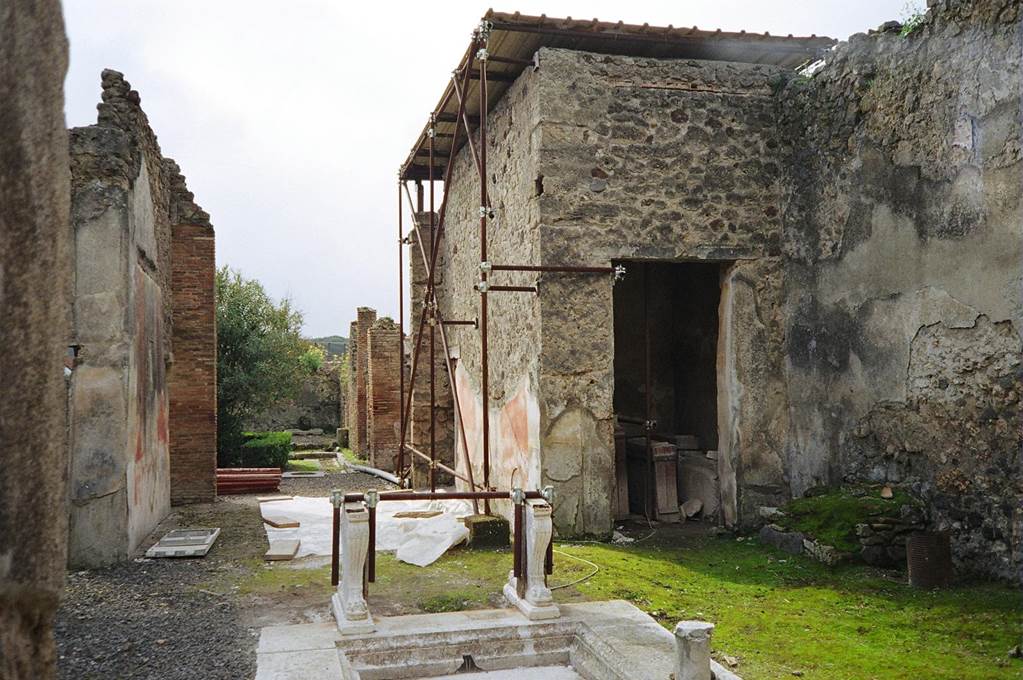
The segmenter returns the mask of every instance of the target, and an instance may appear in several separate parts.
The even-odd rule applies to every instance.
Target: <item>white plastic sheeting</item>
[[[398,560],[419,566],[426,566],[435,561],[451,547],[467,539],[469,531],[458,518],[472,514],[471,502],[455,500],[431,501],[388,501],[379,503],[377,507],[376,551],[394,551]],[[260,503],[262,517],[275,520],[291,519],[300,522],[299,528],[279,529],[263,524],[269,540],[299,539],[301,543],[296,557],[316,555],[329,556],[331,552],[332,507],[328,498],[315,498],[297,496],[290,500]],[[440,511],[439,515],[426,518],[396,518],[394,514],[410,511]]]

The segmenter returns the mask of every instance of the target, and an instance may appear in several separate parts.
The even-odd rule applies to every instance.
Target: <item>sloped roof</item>
[[[583,20],[498,12],[491,9],[481,19],[492,24],[488,48],[488,108],[492,109],[523,70],[531,65],[535,54],[540,47],[554,47],[607,54],[676,59],[688,58],[768,64],[792,68],[814,58],[836,43],[834,39],[816,36],[800,37],[700,29],[696,27],[679,28]],[[452,152],[452,135],[458,110],[458,99],[449,81],[435,110],[438,115],[434,145],[434,177],[441,180],[449,156]],[[428,177],[428,121],[414,144],[402,168],[402,179],[424,179]],[[478,76],[469,83],[465,112],[473,123],[479,112]],[[458,65],[459,70],[464,68],[473,48],[471,43]],[[454,152],[465,142],[463,134]]]

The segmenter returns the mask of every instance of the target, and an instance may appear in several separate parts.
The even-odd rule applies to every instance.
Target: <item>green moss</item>
[[[288,460],[287,467],[288,471],[305,472],[314,472],[322,469],[318,461],[314,460]]]
[[[787,529],[801,532],[845,552],[857,552],[860,547],[855,534],[855,526],[885,515],[897,517],[902,505],[917,503],[902,490],[895,490],[892,499],[880,498],[880,487],[877,488],[839,489],[824,494],[792,500],[783,509],[787,515],[776,522]]]
[[[902,581],[893,581],[883,572],[864,566],[846,566],[831,570],[805,557],[793,557],[748,540],[706,538],[673,540],[665,536],[633,546],[594,545],[558,547],[563,551],[599,564],[599,574],[575,587],[579,596],[595,599],[626,598],[669,628],[682,619],[705,619],[715,623],[714,648],[740,659],[738,673],[748,680],[764,680],[790,676],[794,670],[817,680],[846,680],[854,678],[978,680],[1020,677],[1023,663],[1006,657],[1006,651],[1018,641],[1021,592],[996,584],[969,584],[952,590],[929,592],[912,589]],[[566,572],[567,560],[556,556],[556,581],[571,580]],[[558,590],[557,600],[571,599]],[[573,574],[587,569],[570,566]]]
[[[360,458],[351,450],[353,449],[347,448],[341,448],[340,452],[343,458],[349,462],[355,464],[365,465],[369,462],[366,459]]]

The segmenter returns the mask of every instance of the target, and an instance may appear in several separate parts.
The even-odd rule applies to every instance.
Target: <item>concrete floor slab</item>
[[[256,680],[340,680],[342,676],[342,668],[338,652],[332,648],[328,650],[310,650],[257,654],[257,667]]]

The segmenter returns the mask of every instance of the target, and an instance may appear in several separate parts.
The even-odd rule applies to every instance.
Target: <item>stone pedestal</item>
[[[554,602],[551,592],[546,583],[545,562],[547,548],[552,538],[551,506],[542,500],[526,500],[525,507],[523,533],[524,533],[526,561],[522,584],[512,574],[503,590],[505,597],[513,604],[528,618],[532,620],[554,619],[560,617],[560,610]]]
[[[364,597],[364,577],[369,538],[368,510],[360,503],[344,503],[341,513],[340,544],[341,577],[336,593],[332,596],[331,609],[336,620],[339,631],[344,634],[358,634],[372,632],[375,627]]]
[[[683,621],[677,624],[674,633],[676,640],[676,660],[674,676],[676,680],[713,680],[713,675],[711,669],[710,644],[712,632],[714,628],[714,624],[698,621]]]

